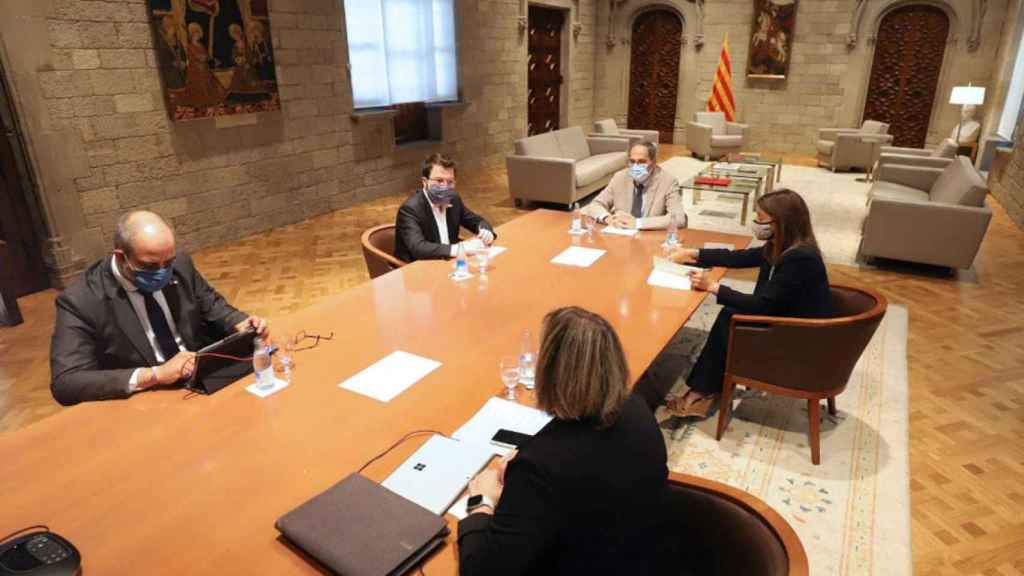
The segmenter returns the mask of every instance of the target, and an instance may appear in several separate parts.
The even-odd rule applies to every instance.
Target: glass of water
[[[535,383],[535,374],[536,356],[532,351],[520,353],[519,362],[519,382],[522,383],[527,390],[533,390]]]
[[[487,272],[487,268],[489,263],[490,253],[489,249],[485,248],[477,252],[475,256],[479,270],[479,273],[483,276],[485,276]]]
[[[596,224],[596,219],[589,215],[584,215],[583,219],[585,228],[587,233],[588,239],[592,239],[593,234]]]
[[[503,357],[500,362],[500,376],[506,390],[505,398],[509,400],[516,400],[515,389],[519,379],[519,357]]]

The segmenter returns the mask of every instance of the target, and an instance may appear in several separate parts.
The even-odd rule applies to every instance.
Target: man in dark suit
[[[443,154],[437,153],[431,155],[424,161],[422,173],[422,188],[410,196],[399,209],[396,221],[395,256],[406,262],[425,259],[446,259],[457,255],[459,227],[463,227],[478,235],[476,239],[463,243],[468,252],[480,250],[492,243],[496,237],[492,227],[486,220],[465,206],[455,190],[455,162]]]
[[[51,390],[55,399],[65,406],[84,401],[121,398],[152,387],[173,385],[190,376],[195,360],[195,351],[233,332],[252,326],[263,339],[269,335],[266,320],[253,316],[248,316],[229,305],[201,276],[186,253],[177,251],[173,232],[161,217],[151,212],[139,211],[123,215],[116,226],[113,255],[102,258],[88,268],[80,279],[58,297],[56,322],[51,342]]]

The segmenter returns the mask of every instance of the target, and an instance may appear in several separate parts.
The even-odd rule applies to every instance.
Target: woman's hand
[[[684,264],[691,264],[696,263],[699,253],[699,249],[687,248],[678,248],[669,254],[668,258],[675,263]]]
[[[500,499],[503,489],[503,485],[497,467],[489,467],[481,472],[469,482],[468,493],[470,496],[481,495],[485,496],[497,505]],[[484,511],[493,513],[493,509]]]
[[[707,271],[703,270],[691,271],[689,275],[691,283],[691,287],[695,290],[706,291],[717,295],[719,290],[719,283],[711,280]]]

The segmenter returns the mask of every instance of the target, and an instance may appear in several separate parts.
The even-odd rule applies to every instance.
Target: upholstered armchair
[[[749,125],[726,121],[724,113],[720,112],[696,112],[695,120],[687,124],[686,134],[687,146],[695,156],[708,160],[721,157],[733,152],[738,152],[747,144],[749,135]]]
[[[983,240],[993,214],[986,202],[987,185],[967,157],[957,156],[944,168],[939,168],[889,164],[882,166],[869,193],[869,208],[864,224],[860,251],[863,256],[887,258],[959,269],[971,266]]]
[[[593,133],[589,136],[608,137],[624,137],[628,139],[630,147],[638,143],[649,142],[657,144],[659,140],[659,132],[655,130],[629,129],[623,129],[618,127],[614,119],[609,118],[594,122],[593,127]]]
[[[891,144],[893,137],[887,133],[890,125],[867,119],[859,129],[830,128],[820,129],[817,143],[818,165],[829,168],[834,172],[856,168],[868,172],[876,162],[883,146]]]
[[[881,150],[878,162],[878,167],[888,164],[896,164],[940,168],[945,168],[957,154],[957,146],[953,140],[946,138],[934,149],[923,149],[883,146]]]

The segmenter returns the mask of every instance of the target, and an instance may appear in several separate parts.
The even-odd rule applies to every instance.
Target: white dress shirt
[[[425,189],[423,193],[427,199],[431,207],[432,211],[439,233],[441,244],[450,245],[446,216],[447,206],[436,206],[431,200]],[[457,254],[457,245],[451,247],[450,256],[454,258]]]
[[[112,256],[111,265],[113,275],[125,290],[131,305],[140,323],[159,364],[167,361],[157,343],[155,333],[149,321],[143,296],[135,285],[129,281],[122,275],[116,262],[116,257]],[[153,295],[164,315],[170,328],[171,332],[180,351],[188,351],[181,338],[162,291],[155,291]],[[129,392],[137,391],[139,373],[141,369],[136,369],[132,374],[129,381]]]

